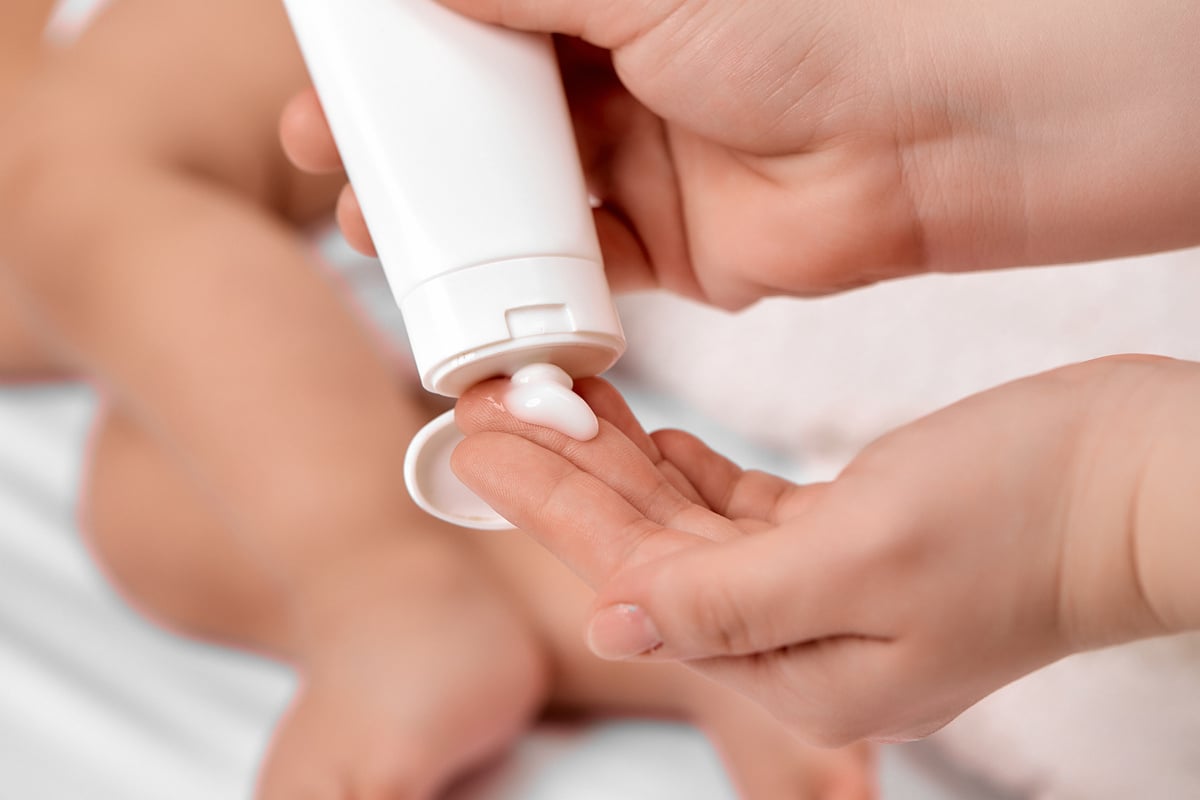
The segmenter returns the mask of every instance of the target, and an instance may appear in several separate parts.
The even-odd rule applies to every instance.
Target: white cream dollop
[[[511,385],[503,400],[506,409],[516,418],[527,423],[553,429],[579,441],[589,441],[599,434],[599,424],[596,415],[583,399],[572,391],[573,381],[569,374],[555,365],[540,363],[521,368],[512,376]]]

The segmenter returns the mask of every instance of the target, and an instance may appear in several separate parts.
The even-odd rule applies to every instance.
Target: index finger
[[[466,392],[457,407],[457,423],[467,438],[454,453],[453,467],[460,479],[501,514],[558,555],[589,582],[597,586],[625,567],[704,541],[725,539],[738,535],[731,523],[682,493],[651,459],[657,452],[648,438],[637,444],[609,420],[601,416],[600,433],[589,442],[579,442],[553,430],[521,422],[507,412],[502,402],[503,382],[491,382]],[[598,402],[597,407],[627,427],[630,423],[620,411],[622,405]],[[593,385],[588,398],[600,399]]]
[[[653,522],[601,479],[584,471],[564,457],[515,434],[485,431],[469,435],[456,449],[451,460],[454,471],[464,483],[504,517],[556,555],[591,586],[600,587],[625,568],[640,565],[704,540],[699,537]]]
[[[679,527],[679,514],[689,513],[690,532],[709,538],[727,538],[727,521],[715,514],[702,515],[699,496],[677,471],[662,469],[662,455],[650,436],[646,434],[614,388],[603,380],[589,379],[577,382],[577,390],[597,415],[600,423],[598,435],[591,441],[581,442],[553,429],[522,422],[506,411],[504,399],[511,384],[504,380],[484,382],[465,393],[456,406],[456,424],[466,436],[488,430],[516,434],[559,455],[584,472],[592,474],[616,492],[647,518],[661,525]],[[486,461],[490,454],[479,454]]]

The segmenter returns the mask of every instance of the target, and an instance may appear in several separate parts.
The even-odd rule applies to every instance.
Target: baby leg
[[[687,719],[706,732],[720,752],[741,795],[748,798],[863,798],[873,796],[869,750],[823,751],[804,746],[755,705],[675,665],[617,664],[597,660],[582,644],[579,633],[589,600],[588,589],[550,556],[520,535],[464,533],[429,521],[430,532],[448,545],[445,551],[400,547],[350,556],[332,573],[316,614],[300,611],[275,582],[268,565],[244,550],[200,494],[145,436],[110,413],[101,418],[94,435],[83,516],[93,550],[123,593],[145,613],[184,633],[270,654],[297,664],[305,683],[280,731],[264,780],[263,798],[283,798],[350,774],[360,789],[396,787],[395,797],[421,796],[463,768],[502,748],[540,706],[552,674],[554,707],[569,712],[621,713]],[[509,615],[510,601],[523,605],[537,624],[536,633]]]
[[[78,42],[35,70],[11,119],[0,119],[0,264],[34,318],[111,401],[93,439],[84,505],[90,545],[127,597],[148,613],[184,631],[284,657],[299,669],[303,686],[276,740],[261,792],[265,798],[326,797],[349,785],[362,797],[426,796],[462,767],[503,745],[538,703],[542,688],[540,655],[513,602],[407,499],[400,480],[403,451],[424,414],[401,393],[386,353],[310,257],[299,226],[332,210],[337,187],[299,178],[282,157],[275,132],[279,108],[305,77],[281,8],[275,0],[115,0]]]
[[[0,118],[11,108],[13,94],[36,66],[42,53],[43,32],[56,0],[5,0],[0,9]],[[38,335],[8,287],[0,284],[0,380],[37,380],[62,376],[66,369],[51,354],[46,342]]]
[[[35,327],[26,316],[17,299],[0,287],[0,382],[32,382],[61,379],[70,376],[71,370],[60,357],[56,357],[52,348],[43,337],[38,334]]]
[[[143,613],[187,635],[261,652],[297,666],[302,687],[278,730],[261,782],[261,799],[426,798],[462,771],[506,747],[541,705],[547,681],[539,645],[504,587],[496,584],[458,531],[416,516],[409,523],[427,536],[415,542],[402,536],[337,554],[313,596],[292,597],[272,572],[270,557],[245,549],[213,503],[142,430],[107,409],[99,416],[91,443],[81,519],[91,548],[119,590]]]
[[[78,42],[40,65],[0,123],[0,268],[32,317],[80,370],[188,464],[209,490],[224,497],[234,533],[275,554],[283,578],[299,583],[349,536],[375,536],[393,528],[409,508],[394,491],[413,417],[397,399],[387,356],[311,258],[297,228],[307,219],[332,212],[337,187],[304,180],[289,168],[276,140],[277,115],[285,100],[306,78],[280,6],[270,0],[115,0]]]

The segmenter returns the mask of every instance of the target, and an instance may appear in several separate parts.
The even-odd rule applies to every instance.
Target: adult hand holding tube
[[[798,3],[782,0],[733,3],[564,0],[444,0],[452,8],[487,21],[523,29],[562,33],[560,59],[592,190],[604,203],[596,215],[610,279],[618,289],[656,285],[726,307],[738,307],[770,294],[821,294],[900,275],[1085,260],[1190,245],[1200,240],[1193,222],[1200,213],[1200,154],[1192,144],[1200,125],[1200,65],[1192,54],[1200,29],[1200,10],[1194,3],[1113,1],[1081,10],[1066,1],[1027,7],[943,4]],[[337,156],[313,95],[294,101],[283,122],[285,142],[297,163],[318,170],[336,169]],[[344,227],[356,243],[370,244],[350,197],[342,206]]]

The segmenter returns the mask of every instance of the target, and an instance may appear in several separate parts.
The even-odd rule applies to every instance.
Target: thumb
[[[521,30],[565,34],[581,38],[597,46],[613,50],[631,42],[656,26],[684,5],[688,0],[440,0],[448,7],[479,20]]]
[[[850,577],[826,542],[805,534],[792,524],[727,542],[700,544],[621,573],[600,590],[588,631],[589,646],[598,656],[612,660],[652,654],[655,659],[680,660],[708,659],[764,653],[848,632],[846,597]]]

